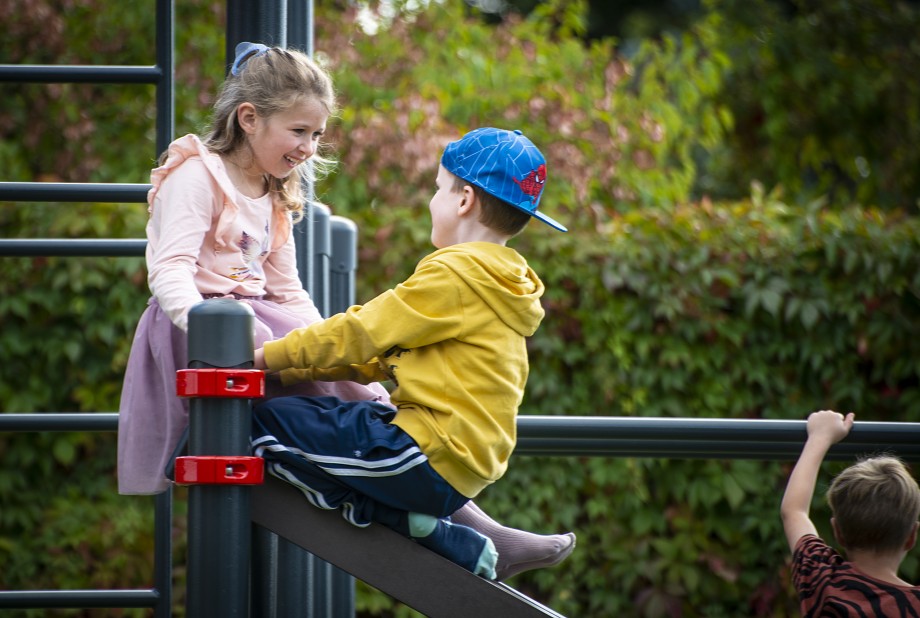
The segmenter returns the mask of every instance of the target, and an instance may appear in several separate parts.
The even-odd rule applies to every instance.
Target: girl
[[[146,259],[151,298],[137,328],[126,371],[119,412],[118,451],[119,493],[150,494],[163,492],[170,484],[164,473],[188,421],[187,403],[175,395],[176,370],[187,368],[186,332],[188,311],[204,298],[231,297],[251,305],[255,316],[255,348],[322,318],[298,280],[292,225],[302,217],[303,181],[328,162],[316,153],[329,116],[335,112],[335,97],[330,75],[299,51],[242,42],[236,49],[236,58],[213,107],[211,126],[204,138],[189,134],[172,143],[151,174]],[[574,549],[575,535],[540,535],[501,526],[470,502],[454,514],[453,521],[476,530],[493,540],[499,555],[497,575],[500,580],[529,569],[557,564]],[[314,382],[283,389],[270,379],[266,382],[266,397],[297,394],[389,403],[388,393],[378,384],[366,386],[348,382]]]

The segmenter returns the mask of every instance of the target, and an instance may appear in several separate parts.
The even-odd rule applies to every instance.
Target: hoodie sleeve
[[[376,360],[362,365],[351,365],[335,367],[327,369],[312,368],[306,369],[289,368],[280,372],[282,384],[286,386],[295,383],[313,381],[349,381],[366,385],[390,379],[392,376],[388,375]]]
[[[422,264],[408,280],[362,306],[355,306],[322,322],[292,332],[284,338],[264,344],[265,361],[271,370],[318,367],[322,368],[364,364],[394,347],[414,348],[457,337],[464,326],[464,312],[458,287],[466,285],[448,268],[434,260]]]

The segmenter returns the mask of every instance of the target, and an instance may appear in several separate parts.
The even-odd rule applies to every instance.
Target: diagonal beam
[[[253,487],[251,511],[253,522],[281,536],[429,617],[436,618],[468,618],[472,616],[501,616],[505,618],[564,618],[559,614],[503,584],[492,582],[477,576],[391,530],[380,525],[358,528],[346,522],[337,511],[325,511],[310,505],[297,488],[267,475],[264,485]]]

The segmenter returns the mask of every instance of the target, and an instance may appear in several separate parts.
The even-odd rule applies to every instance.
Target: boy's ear
[[[254,107],[250,102],[245,102],[238,105],[236,112],[239,125],[246,133],[251,133],[255,132],[258,117]]]
[[[476,193],[470,185],[464,185],[458,206],[458,214],[462,215],[471,210],[476,205],[477,201]]]

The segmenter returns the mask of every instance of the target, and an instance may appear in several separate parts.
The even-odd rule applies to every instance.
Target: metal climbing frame
[[[155,66],[101,66],[0,65],[0,82],[142,84],[156,85],[156,141],[158,151],[165,150],[174,133],[174,8],[172,0],[156,0]],[[156,618],[170,616],[171,596],[171,531],[172,503],[171,494],[167,492],[155,498],[155,528],[154,587],[146,590],[7,591],[0,593],[0,607],[151,607]],[[37,202],[45,201],[142,203],[146,201],[147,185],[82,183],[17,183],[3,182],[0,186],[0,201]],[[144,240],[59,240],[5,239],[0,242],[0,256],[56,255],[93,256],[143,255]],[[45,418],[40,421],[41,430],[69,430],[69,423],[63,419]],[[113,424],[102,419],[87,419],[95,430],[109,431],[116,429]]]
[[[353,582],[349,576],[265,531],[256,533],[257,560],[267,576],[254,582],[254,611],[260,615],[311,616],[353,615]],[[130,84],[152,84],[156,86],[156,154],[165,151],[175,132],[174,61],[174,0],[156,0],[155,66],[102,66],[0,65],[0,82]],[[327,208],[309,205],[304,222],[294,228],[298,247],[298,267],[304,284],[324,316],[350,304],[356,263],[356,228],[347,220],[331,216]],[[172,492],[167,492],[155,498],[155,582],[150,590],[0,591],[0,608],[83,607],[151,607],[158,618],[171,615],[171,544]],[[296,47],[312,54],[312,0],[227,0],[227,58],[232,59],[236,42],[246,40]],[[0,182],[0,202],[66,202],[145,203],[149,185],[122,183],[54,183]],[[144,256],[145,239],[0,239],[0,257],[29,256],[111,257]],[[117,414],[65,414],[0,415],[0,431],[117,431]],[[272,575],[280,571],[288,575],[289,583]]]

